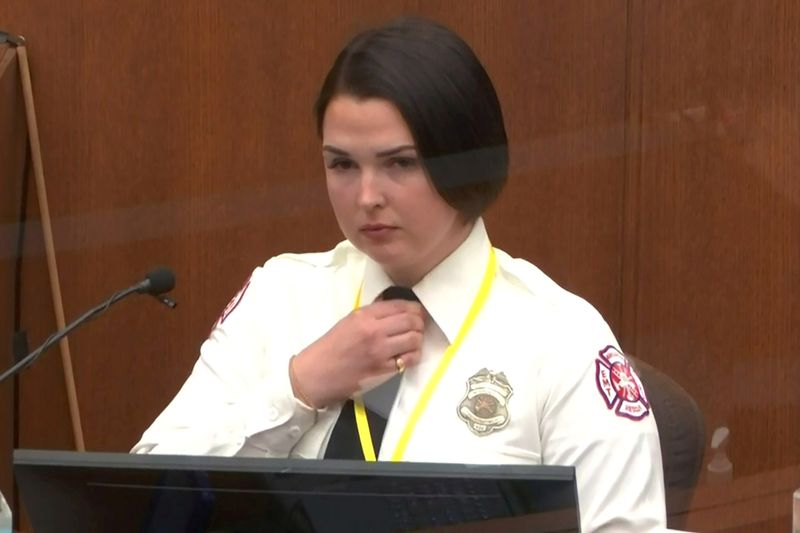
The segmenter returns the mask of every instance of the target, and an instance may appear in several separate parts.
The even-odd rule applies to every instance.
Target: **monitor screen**
[[[574,467],[513,465],[504,466],[323,460],[300,460],[111,454],[17,450],[13,461],[23,503],[37,532],[105,531],[158,532],[162,531],[366,533],[405,531],[482,531],[501,527],[506,531],[579,531],[579,516]]]

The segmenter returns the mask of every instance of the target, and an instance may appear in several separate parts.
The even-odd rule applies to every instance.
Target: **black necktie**
[[[332,432],[324,457],[328,459],[348,459],[361,460],[365,459],[360,443],[355,416],[353,399],[348,399],[344,404],[341,412]],[[380,451],[380,447],[387,421],[389,411],[400,384],[401,375],[398,374],[364,395],[365,408],[374,450],[377,458]],[[379,298],[383,300],[400,299],[412,301],[419,301],[412,289],[396,286],[391,286],[382,292]],[[370,408],[370,397],[377,399],[384,406],[388,404],[388,408]],[[387,414],[382,416],[381,411]]]

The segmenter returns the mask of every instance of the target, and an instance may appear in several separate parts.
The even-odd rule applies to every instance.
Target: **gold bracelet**
[[[293,394],[304,404],[310,408],[316,411],[317,407],[313,404],[303,392],[300,387],[298,383],[294,369],[293,364],[296,354],[290,358],[289,366],[289,370],[290,384],[293,390]]]

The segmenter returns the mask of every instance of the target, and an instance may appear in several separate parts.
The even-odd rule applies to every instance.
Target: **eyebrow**
[[[387,157],[408,150],[412,150],[416,151],[416,147],[413,145],[402,145],[386,150],[377,153],[376,156],[380,158]],[[323,145],[323,151],[332,153],[336,155],[345,156],[351,155],[346,151],[331,145]]]

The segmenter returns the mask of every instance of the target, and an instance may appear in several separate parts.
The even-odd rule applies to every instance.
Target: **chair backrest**
[[[628,358],[641,380],[658,427],[664,473],[665,488],[667,492],[667,512],[670,527],[679,527],[691,502],[693,490],[697,483],[702,465],[705,447],[705,427],[703,415],[693,398],[675,381],[647,363],[629,356]]]

